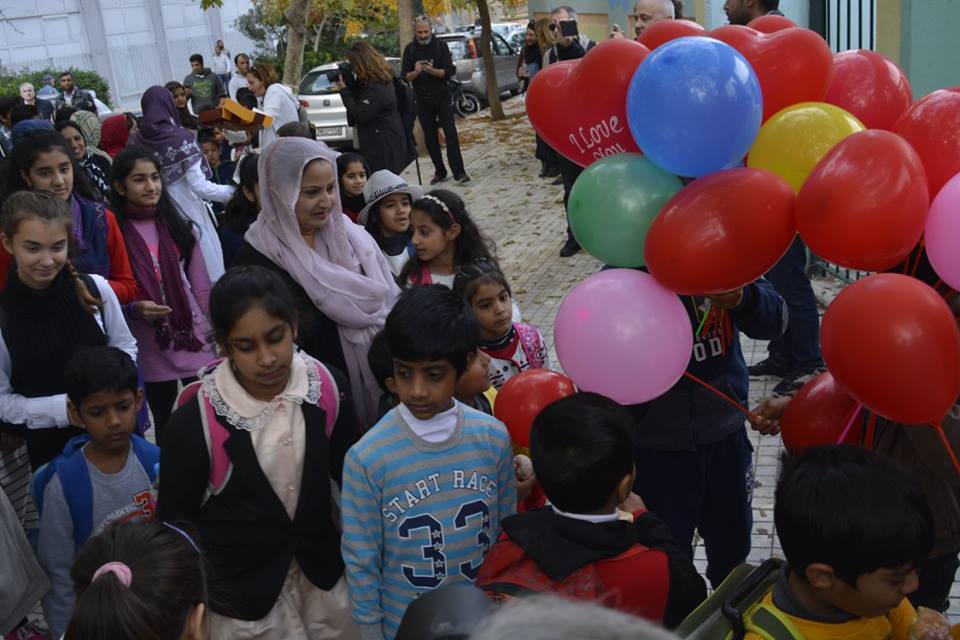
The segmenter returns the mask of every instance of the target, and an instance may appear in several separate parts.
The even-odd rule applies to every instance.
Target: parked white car
[[[340,97],[336,83],[331,83],[328,77],[329,73],[335,71],[342,62],[333,62],[312,68],[306,73],[300,83],[298,99],[302,108],[306,109],[309,120],[316,128],[317,139],[333,147],[342,147],[351,146],[354,141],[353,128],[348,125],[346,110]],[[387,60],[399,74],[401,58],[388,57]]]

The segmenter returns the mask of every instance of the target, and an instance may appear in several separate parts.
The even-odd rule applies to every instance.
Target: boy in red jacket
[[[596,602],[675,628],[706,596],[705,585],[684,550],[673,540],[667,526],[644,506],[642,500],[631,492],[635,475],[632,434],[633,420],[624,408],[608,398],[593,393],[579,393],[549,405],[535,420],[531,433],[531,454],[535,473],[549,501],[548,506],[505,518],[502,522],[503,534],[488,554],[475,583],[495,597],[545,592]]]

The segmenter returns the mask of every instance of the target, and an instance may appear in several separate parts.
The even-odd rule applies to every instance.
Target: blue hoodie
[[[739,331],[754,339],[770,340],[781,336],[786,328],[788,314],[785,302],[765,278],[744,287],[744,298],[734,310],[719,314],[719,322],[705,324],[700,336],[695,335],[693,352],[686,371],[717,388],[746,407],[748,400],[749,375],[740,345]],[[744,427],[745,415],[698,383],[683,377],[665,394],[647,403],[627,407],[638,421],[634,439],[638,447],[667,451],[693,450],[696,446],[716,442]],[[704,299],[681,296],[681,300],[688,312],[695,334],[703,316],[697,305]]]

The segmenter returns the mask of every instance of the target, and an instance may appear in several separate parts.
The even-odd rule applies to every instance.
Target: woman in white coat
[[[278,137],[277,133],[282,126],[291,122],[299,122],[299,101],[290,88],[280,83],[273,67],[264,63],[256,63],[249,68],[246,75],[249,88],[257,97],[260,110],[269,115],[273,118],[272,126],[261,130],[259,134],[259,149],[262,154]]]
[[[141,101],[143,116],[142,124],[132,143],[151,149],[160,158],[164,183],[171,198],[187,218],[196,225],[200,247],[211,281],[215,282],[224,272],[224,261],[215,220],[205,201],[225,203],[232,197],[236,187],[229,185],[219,185],[210,181],[212,173],[194,136],[178,124],[177,112],[171,93],[161,86],[152,86],[143,95]]]

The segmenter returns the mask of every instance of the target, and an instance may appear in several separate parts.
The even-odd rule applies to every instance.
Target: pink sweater
[[[152,323],[142,319],[129,321],[131,332],[137,340],[139,351],[139,362],[145,382],[161,382],[195,376],[199,370],[211,362],[215,358],[211,345],[207,344],[198,352],[168,349],[162,351],[154,337],[155,331]],[[211,283],[198,241],[193,248],[188,272],[181,270],[190,304],[193,321],[194,333],[202,342],[206,342],[208,333],[207,321],[209,296]],[[158,241],[154,220],[132,220],[133,226],[141,236],[156,260]],[[165,302],[154,300],[158,305]]]

